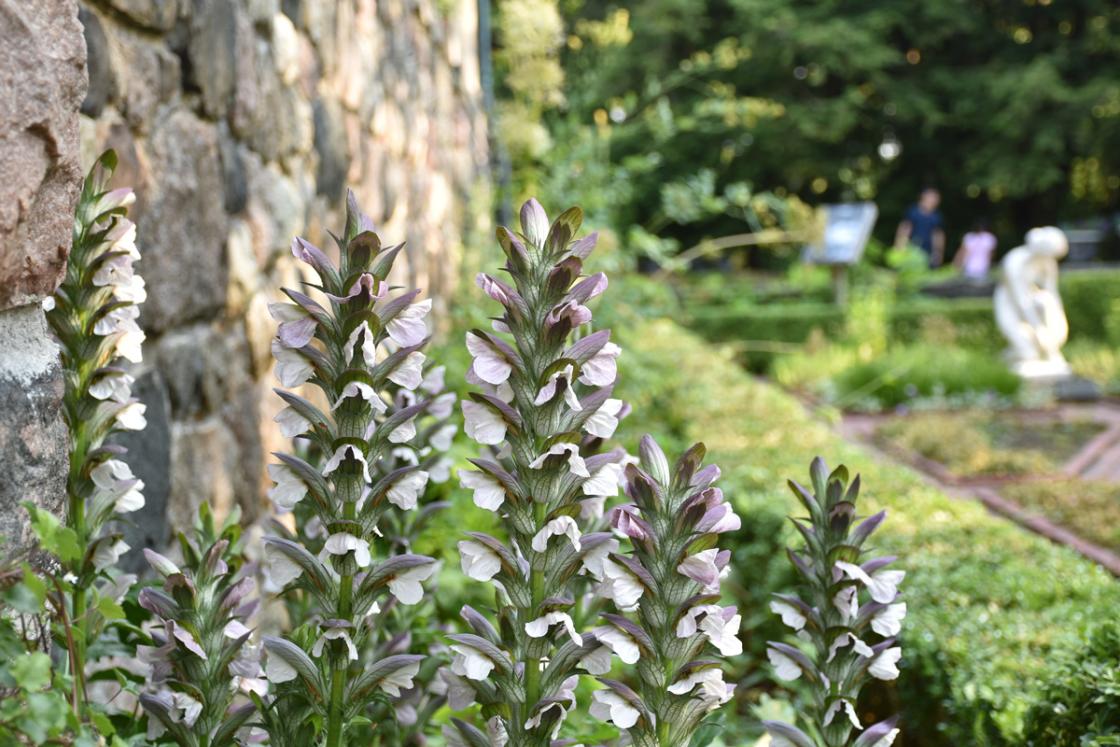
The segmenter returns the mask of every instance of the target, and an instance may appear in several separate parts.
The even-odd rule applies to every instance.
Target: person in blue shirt
[[[896,248],[903,248],[909,244],[916,245],[928,256],[930,268],[939,267],[945,260],[945,234],[942,216],[938,209],[940,202],[940,193],[936,188],[928,187],[921,191],[918,202],[908,209],[896,232],[895,244]]]

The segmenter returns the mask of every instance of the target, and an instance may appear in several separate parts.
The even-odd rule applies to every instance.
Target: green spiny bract
[[[164,581],[162,588],[149,586],[140,591],[139,602],[163,627],[152,631],[154,646],[138,646],[138,658],[152,668],[147,678],[148,690],[139,700],[149,715],[148,739],[164,734],[180,746],[229,747],[240,742],[241,732],[256,711],[249,694],[264,695],[268,689],[259,661],[259,647],[250,642],[251,631],[245,624],[257,605],[252,570],[244,566],[238,511],[234,511],[219,528],[206,504],[202,505],[192,534],[178,533],[178,541],[183,560],[178,564],[148,548],[144,551],[150,565]]]
[[[295,393],[277,390],[288,406],[278,417],[285,434],[309,441],[326,459],[318,467],[295,455],[276,454],[280,461],[269,468],[276,485],[269,494],[280,511],[306,501],[326,538],[309,549],[296,538],[265,537],[270,587],[300,591],[308,596],[311,617],[286,639],[265,637],[267,677],[274,687],[262,717],[273,744],[305,744],[312,735],[330,747],[350,742],[371,700],[395,696],[410,686],[423,657],[399,653],[363,663],[359,655],[370,632],[366,619],[380,610],[380,600],[390,593],[402,604],[415,604],[423,598],[421,583],[436,570],[433,559],[412,554],[389,555],[378,530],[389,510],[415,511],[430,474],[412,463],[382,474],[377,465],[399,444],[409,443],[416,435],[416,420],[432,407],[429,399],[390,409],[386,391],[393,385],[413,393],[422,385],[425,356],[420,350],[427,341],[426,315],[432,302],[412,303],[419,291],[396,294],[386,279],[403,244],[384,248],[370,221],[349,194],[344,234],[335,238],[341,259],[337,267],[321,250],[299,237],[293,241],[292,253],[315,271],[319,282],[304,284],[317,298],[289,288],[284,291],[292,303],[272,304],[271,311],[281,324],[272,346],[282,386],[316,385],[329,405],[326,411]]]
[[[499,513],[508,543],[479,532],[459,543],[463,571],[472,579],[495,584],[496,619],[492,620],[468,607],[462,613],[472,633],[451,636],[454,659],[447,675],[451,708],[462,709],[473,699],[481,703],[488,733],[458,720],[447,732],[452,742],[473,745],[508,744],[512,747],[542,747],[554,740],[575,700],[576,669],[585,655],[599,646],[593,636],[579,634],[576,624],[587,583],[581,575],[599,579],[603,557],[619,545],[608,533],[582,531],[601,516],[604,498],[618,495],[621,453],[593,454],[603,439],[611,436],[625,408],[622,402],[611,397],[619,351],[605,331],[569,339],[592,319],[586,302],[604,291],[608,282],[602,273],[580,279],[584,261],[595,245],[596,235],[575,240],[583,216],[578,208],[569,209],[550,224],[542,207],[532,199],[521,208],[521,235],[500,227],[498,236],[513,285],[481,273],[477,285],[505,309],[490,331],[473,329],[465,340],[474,361],[467,381],[481,388],[462,403],[467,435],[484,446],[497,447],[489,457],[471,460],[477,470],[460,472],[462,486],[472,489],[477,506]]]
[[[776,595],[770,606],[805,644],[797,647],[779,642],[769,642],[768,656],[779,679],[794,680],[805,676],[813,698],[803,721],[809,733],[782,722],[764,722],[776,745],[806,747],[888,747],[898,734],[895,717],[877,723],[854,737],[853,730],[863,729],[855,708],[862,687],[871,678],[890,680],[897,678],[901,649],[895,643],[907,608],[899,599],[898,587],[906,572],[887,568],[895,557],[863,558],[871,552],[864,545],[886,516],[884,511],[857,522],[856,503],[861,485],[858,476],[849,483],[848,471],[842,465],[830,474],[824,462],[818,458],[811,463],[812,492],[792,480],[789,485],[809,516],[793,520],[805,543],[803,550],[789,550],[789,558],[805,583],[805,599],[792,595]],[[860,603],[861,591],[869,597]],[[881,639],[869,644],[871,635]]]

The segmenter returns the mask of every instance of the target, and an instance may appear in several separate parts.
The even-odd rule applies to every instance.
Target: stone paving
[[[858,440],[888,458],[908,463],[918,469],[948,493],[961,498],[980,500],[990,509],[1051,540],[1068,546],[1098,563],[1120,577],[1120,555],[1093,543],[1033,512],[1028,511],[1001,495],[1001,486],[1033,479],[984,476],[960,476],[953,473],[940,463],[909,451],[875,440],[874,435],[883,422],[900,416],[894,415],[846,414],[838,427],[844,436]],[[1106,427],[1088,441],[1062,465],[1061,472],[1065,477],[1120,483],[1120,403],[1105,401],[1091,404],[1063,404],[1051,409],[1018,413],[1028,419],[1037,418],[1040,423],[1057,419],[1073,421],[1092,420]]]

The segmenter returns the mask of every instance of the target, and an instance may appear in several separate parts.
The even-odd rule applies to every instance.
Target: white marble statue
[[[1001,276],[994,295],[994,307],[997,324],[1010,344],[1005,354],[1013,370],[1024,378],[1060,378],[1070,375],[1070,368],[1061,351],[1068,338],[1068,323],[1059,293],[1058,282],[1059,272],[1058,261],[1068,253],[1068,242],[1064,233],[1056,227],[1041,227],[1030,230],[1026,235],[1025,244],[1010,251],[1001,262]]]

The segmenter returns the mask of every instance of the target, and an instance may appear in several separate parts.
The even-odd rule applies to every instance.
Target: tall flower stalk
[[[898,735],[897,716],[877,723],[864,730],[855,706],[863,686],[871,679],[892,680],[898,677],[901,648],[896,645],[907,604],[899,599],[898,587],[906,572],[889,568],[895,557],[868,557],[867,540],[885,519],[885,511],[857,521],[857,503],[860,487],[859,476],[851,481],[843,465],[831,473],[819,457],[811,463],[812,492],[792,480],[789,485],[809,515],[794,521],[806,545],[800,550],[788,550],[791,561],[804,581],[805,596],[775,595],[770,607],[805,645],[797,646],[770,641],[767,655],[778,677],[785,680],[807,679],[812,698],[803,720],[808,733],[788,723],[764,722],[775,747],[889,747]]]
[[[402,245],[383,248],[371,221],[361,213],[352,194],[348,194],[345,233],[336,239],[341,257],[338,267],[318,248],[298,237],[292,244],[293,254],[316,272],[319,282],[304,284],[320,300],[295,289],[284,289],[291,303],[274,304],[271,310],[280,323],[273,347],[279,381],[288,388],[310,383],[319,389],[327,404],[325,410],[295,393],[277,390],[288,405],[278,418],[285,433],[308,440],[327,458],[318,468],[297,456],[281,453],[270,471],[277,484],[269,493],[278,510],[287,511],[307,500],[326,537],[315,554],[296,539],[269,536],[265,541],[271,581],[280,588],[302,589],[311,600],[312,620],[285,638],[265,638],[266,672],[277,696],[261,715],[274,744],[304,744],[312,734],[328,747],[337,747],[356,737],[348,734],[377,690],[393,697],[410,685],[423,657],[396,653],[360,668],[357,663],[368,632],[364,619],[380,610],[379,599],[389,592],[403,605],[421,601],[421,583],[436,570],[433,559],[408,553],[387,557],[379,528],[391,506],[398,511],[414,511],[429,475],[417,465],[406,465],[382,475],[376,472],[378,461],[415,436],[415,420],[430,408],[429,400],[390,410],[386,389],[392,385],[414,392],[422,383],[427,329],[424,319],[431,302],[412,303],[420,291],[395,294],[386,280]]]
[[[550,224],[541,205],[531,199],[521,210],[521,234],[500,227],[497,238],[507,258],[504,269],[514,284],[481,273],[476,280],[481,289],[505,309],[490,331],[474,328],[465,338],[473,363],[467,380],[481,388],[462,403],[467,436],[496,451],[487,458],[471,459],[477,469],[460,473],[462,485],[472,490],[476,506],[499,513],[507,542],[479,532],[459,543],[463,571],[472,579],[494,583],[496,621],[468,607],[462,612],[473,633],[451,636],[454,657],[448,676],[450,705],[456,710],[477,699],[487,720],[485,731],[458,720],[449,737],[473,745],[507,744],[511,747],[543,747],[557,738],[567,712],[575,705],[576,667],[597,642],[579,633],[572,616],[581,574],[599,576],[604,555],[619,544],[606,532],[584,533],[580,529],[581,505],[617,495],[621,470],[617,454],[590,455],[588,444],[612,436],[624,404],[611,396],[619,351],[605,331],[570,339],[592,319],[586,302],[605,291],[607,280],[601,273],[582,278],[583,263],[595,245],[595,234],[575,241],[583,215],[577,207],[564,212]]]
[[[617,680],[602,678],[605,688],[594,693],[591,714],[626,730],[634,747],[672,747],[688,745],[705,716],[731,699],[735,687],[724,682],[718,659],[703,656],[712,648],[724,657],[742,654],[742,645],[737,636],[742,620],[735,607],[720,606],[720,581],[729,569],[730,552],[716,547],[719,534],[739,529],[740,521],[718,488],[711,486],[721,473],[715,465],[701,466],[706,449],[699,443],[683,454],[672,471],[664,453],[652,438],[645,435],[640,444],[640,466],[628,465],[625,474],[626,492],[631,502],[613,508],[609,514],[611,525],[630,540],[633,551],[626,555],[613,553],[604,560],[601,593],[613,600],[617,612],[603,615],[604,625],[593,632],[603,648],[588,658],[601,661],[597,674],[608,673],[613,652],[626,664],[636,664],[637,682],[633,688]]]
[[[218,527],[206,504],[202,505],[192,535],[180,532],[177,538],[183,559],[179,564],[147,548],[144,552],[153,570],[164,580],[163,587],[146,587],[139,593],[140,606],[152,613],[162,630],[153,634],[155,646],[138,646],[137,657],[151,668],[147,678],[150,691],[140,696],[140,702],[149,715],[148,739],[169,738],[182,747],[232,747],[256,709],[247,694],[265,695],[268,687],[260,664],[258,647],[250,642],[251,630],[246,624],[257,605],[253,572],[245,564],[240,541],[239,512],[235,511]]]
[[[132,266],[141,257],[136,247],[136,227],[127,217],[127,209],[136,199],[130,189],[106,189],[116,162],[116,155],[110,150],[98,159],[84,182],[75,217],[71,251],[64,280],[54,295],[44,301],[50,327],[60,346],[65,379],[63,414],[71,436],[65,526],[50,532],[49,549],[58,555],[64,572],[62,585],[70,604],[62,603],[64,635],[75,685],[75,704],[84,702],[87,653],[110,618],[124,589],[134,578],[111,579],[110,572],[127,548],[119,528],[119,519],[144,505],[143,486],[123,459],[124,448],[105,442],[115,432],[145,428],[144,406],[131,396],[133,380],[121,362],[140,363],[144,334],[137,324],[139,305],[147,298],[144,281]],[[48,518],[34,511],[41,537]]]

